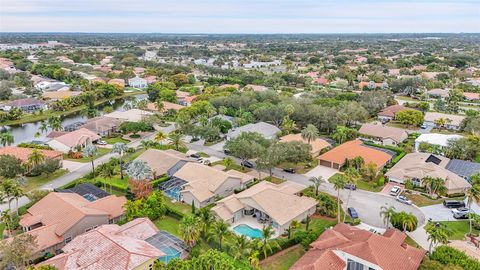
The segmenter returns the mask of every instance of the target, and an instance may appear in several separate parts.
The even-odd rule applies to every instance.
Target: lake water
[[[39,132],[39,128],[42,122],[34,122],[32,123],[26,123],[26,124],[7,127],[12,133],[14,137],[14,145],[18,144],[22,142],[29,142],[35,140],[43,141],[50,130],[48,132],[41,134],[41,136],[36,138],[34,133]],[[130,102],[129,98],[125,99],[120,99],[114,100],[97,107],[101,116],[104,114],[103,109],[106,106],[112,106],[115,111],[123,111],[123,105],[124,105]],[[65,126],[79,122],[84,122],[88,119],[80,113],[77,113],[66,116],[62,118],[62,126],[65,127]],[[140,95],[134,96],[139,100],[144,99],[147,97],[145,94]]]

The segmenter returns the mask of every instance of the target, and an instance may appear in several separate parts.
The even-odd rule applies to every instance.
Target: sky
[[[0,0],[0,32],[87,32],[154,33],[392,33],[433,32],[437,33],[452,32],[480,32],[480,0],[319,0],[144,0]]]

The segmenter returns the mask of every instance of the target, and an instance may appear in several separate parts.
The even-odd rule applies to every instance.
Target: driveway
[[[216,151],[222,152],[223,150],[223,148],[226,142],[224,141],[221,142],[216,144],[215,144],[209,147],[212,149]]]
[[[63,160],[62,163],[62,168],[68,170],[68,171],[72,171],[76,170],[84,165],[86,163],[72,161],[68,160]]]
[[[380,192],[381,193],[386,195],[390,195],[389,194],[391,190],[394,186],[397,186],[401,188],[401,191],[398,193],[401,194],[404,189],[403,185],[393,182],[388,182],[390,183],[386,183],[384,187]]]
[[[329,168],[324,166],[318,165],[318,166],[314,168],[308,172],[304,174],[307,177],[317,177],[321,176],[326,181],[328,181],[329,178],[340,171],[337,170],[332,168]]]
[[[457,220],[453,218],[453,213],[452,215],[451,209],[444,207],[443,204],[438,204],[429,206],[422,207],[420,208],[424,214],[425,215],[425,219],[427,220],[431,219],[433,221],[455,221]]]

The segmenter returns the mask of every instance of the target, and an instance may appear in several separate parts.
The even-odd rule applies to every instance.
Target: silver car
[[[407,198],[408,197],[402,196],[397,196],[396,200],[400,202],[408,205],[412,205],[412,201]]]

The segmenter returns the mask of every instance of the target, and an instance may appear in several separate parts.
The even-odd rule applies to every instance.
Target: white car
[[[107,145],[107,142],[106,142],[102,140],[99,140],[95,143],[98,145]]]
[[[394,186],[391,190],[389,194],[393,196],[396,196],[400,193],[401,189],[400,187],[396,186]]]
[[[451,212],[454,214],[465,214],[470,212],[470,210],[469,209],[465,207],[461,207],[461,208],[452,209]]]
[[[408,197],[403,196],[399,195],[401,196],[397,196],[396,200],[400,202],[408,205],[412,205],[412,201],[407,198]]]

